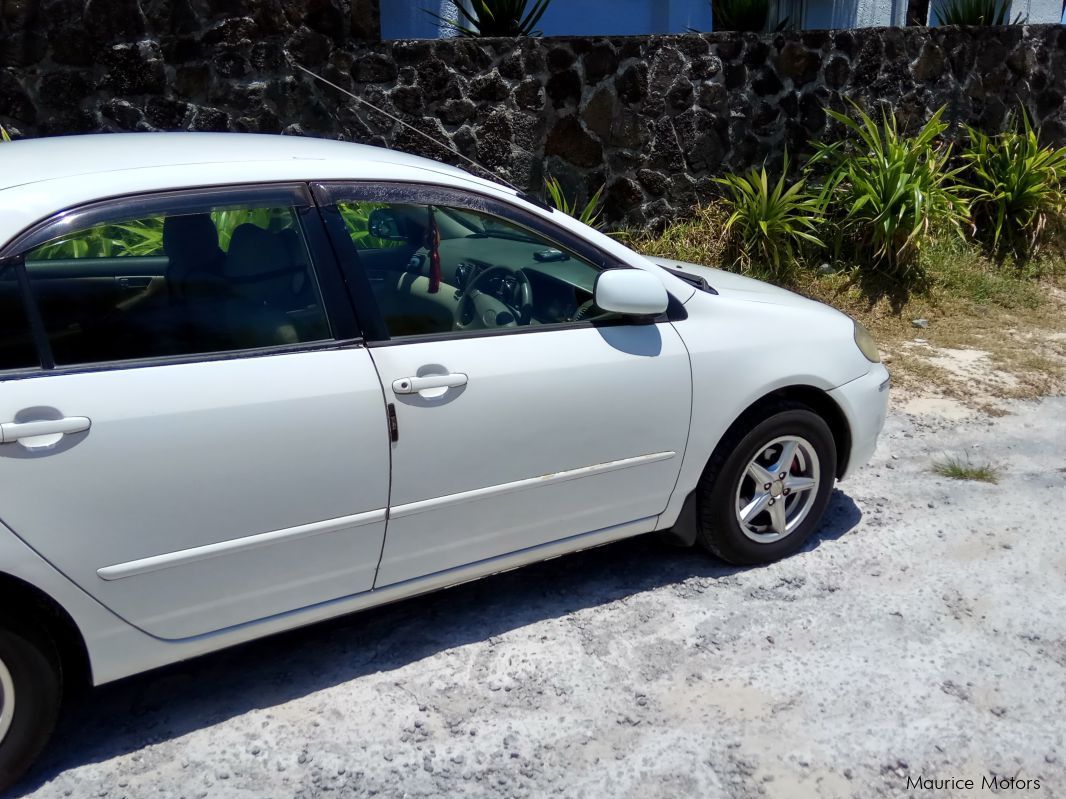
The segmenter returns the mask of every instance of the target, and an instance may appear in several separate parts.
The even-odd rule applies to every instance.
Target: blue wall
[[[657,33],[685,33],[690,28],[705,31],[711,30],[710,0],[553,0],[538,26],[545,35],[619,35]],[[419,38],[437,38],[440,34],[440,25],[424,8],[446,17],[453,16],[449,0],[381,0],[382,37],[386,39]]]

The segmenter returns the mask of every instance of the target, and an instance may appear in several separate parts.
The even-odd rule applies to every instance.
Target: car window
[[[328,339],[330,332],[296,210],[289,207],[213,207],[197,213],[161,214],[140,218],[123,218],[66,233],[25,253],[26,272],[57,366],[109,361],[251,349]]]
[[[338,208],[367,275],[390,338],[564,324],[592,320],[604,316],[593,304],[593,290],[600,268],[537,233],[501,217],[470,209],[439,205],[340,202]],[[386,240],[392,249],[367,253],[359,242]]]
[[[31,328],[25,311],[14,263],[0,264],[0,370],[7,370],[37,366],[39,362]]]

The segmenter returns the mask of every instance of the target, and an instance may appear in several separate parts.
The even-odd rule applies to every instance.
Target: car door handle
[[[0,443],[13,443],[22,439],[50,435],[77,433],[89,430],[91,423],[90,419],[86,417],[66,417],[54,420],[43,420],[19,423],[15,422],[8,422],[0,424]]]
[[[406,377],[395,380],[392,385],[395,394],[410,394],[420,392],[424,390],[438,388],[452,388],[466,385],[468,381],[467,375],[463,373],[452,373],[439,375],[430,375],[419,377]]]
[[[121,289],[126,290],[142,290],[147,288],[151,285],[153,278],[149,276],[143,277],[122,277],[118,278],[118,284]]]

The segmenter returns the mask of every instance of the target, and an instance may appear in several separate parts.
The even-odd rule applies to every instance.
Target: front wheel
[[[749,429],[736,431],[720,445],[704,473],[698,490],[699,512],[699,539],[702,545],[724,560],[740,565],[768,563],[793,554],[801,548],[821,521],[834,482],[836,469],[836,449],[832,433],[823,419],[805,406],[794,403],[779,403]]]
[[[54,646],[43,636],[0,626],[0,795],[12,786],[23,774],[43,748],[53,729],[60,705],[61,685]]]

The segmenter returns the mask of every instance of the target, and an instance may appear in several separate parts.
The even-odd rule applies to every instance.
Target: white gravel
[[[824,530],[802,554],[771,567],[739,570],[647,537],[594,550],[261,642],[99,689],[67,715],[47,753],[22,788],[33,797],[165,797],[422,796],[748,797],[992,796],[980,783],[996,776],[1040,781],[1040,788],[1002,790],[999,796],[1066,796],[1066,446],[1066,398],[1013,404],[1014,415],[998,418],[893,413],[873,463],[838,488]],[[999,485],[950,481],[930,473],[934,457],[965,453],[1003,468]],[[974,779],[974,790],[907,790],[908,779]]]

